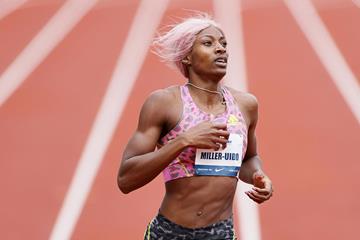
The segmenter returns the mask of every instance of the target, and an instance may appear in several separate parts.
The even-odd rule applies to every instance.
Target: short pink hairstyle
[[[198,33],[207,28],[211,26],[214,26],[220,29],[219,24],[212,20],[209,15],[205,14],[200,14],[200,15],[183,20],[182,22],[174,25],[170,25],[171,29],[162,35],[160,35],[154,39],[153,44],[154,48],[153,52],[161,58],[165,62],[169,65],[176,68],[180,71],[183,76],[188,77],[188,72],[186,66],[181,62],[191,51],[194,42]]]

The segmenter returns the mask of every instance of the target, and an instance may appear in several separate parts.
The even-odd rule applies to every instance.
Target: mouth
[[[227,57],[219,57],[215,59],[215,62],[226,63],[227,63]]]
[[[216,65],[222,67],[226,67],[227,63],[227,57],[219,57],[217,58],[216,58],[214,62],[215,62]]]

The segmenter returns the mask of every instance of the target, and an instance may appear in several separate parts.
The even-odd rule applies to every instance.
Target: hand
[[[253,175],[253,182],[254,188],[253,186],[252,191],[247,191],[246,193],[248,197],[259,204],[260,204],[269,199],[273,194],[273,189],[271,180],[262,172],[260,171],[256,171]]]
[[[230,134],[227,130],[227,125],[225,124],[212,123],[212,122],[207,121],[199,124],[191,128],[182,135],[188,142],[190,146],[198,148],[207,149],[213,149],[216,151],[220,149],[220,147],[225,148]]]

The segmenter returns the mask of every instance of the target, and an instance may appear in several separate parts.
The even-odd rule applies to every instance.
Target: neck
[[[185,85],[191,86],[191,87],[203,92],[207,94],[207,96],[204,96],[207,103],[210,103],[212,106],[212,104],[214,101],[217,102],[220,96],[220,100],[223,105],[225,105],[225,99],[222,92],[221,87],[218,86],[216,89],[218,90],[211,90],[204,87],[202,87],[190,82],[189,82]]]
[[[209,90],[216,91],[220,90],[220,88],[219,86],[222,79],[224,75],[222,73],[221,75],[217,74],[208,74],[202,73],[204,74],[199,74],[193,71],[189,71],[189,74],[188,81],[193,84],[197,86],[199,86],[205,88]]]
[[[221,90],[210,90],[206,88],[202,87],[199,86],[189,82],[186,84],[189,85],[200,90],[210,93],[215,94],[221,94]]]

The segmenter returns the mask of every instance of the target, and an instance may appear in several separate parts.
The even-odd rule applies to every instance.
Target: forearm
[[[118,185],[122,192],[128,193],[141,187],[148,183],[152,180],[178,156],[188,145],[187,140],[179,135],[177,138],[168,143],[157,151],[152,152],[141,155],[135,156],[128,159],[124,163],[121,168],[118,177]]]
[[[241,180],[244,182],[251,184],[253,184],[253,174],[258,171],[262,171],[262,162],[259,156],[257,155],[254,156],[249,158],[243,161],[243,162],[240,169],[239,176],[240,180]]]

